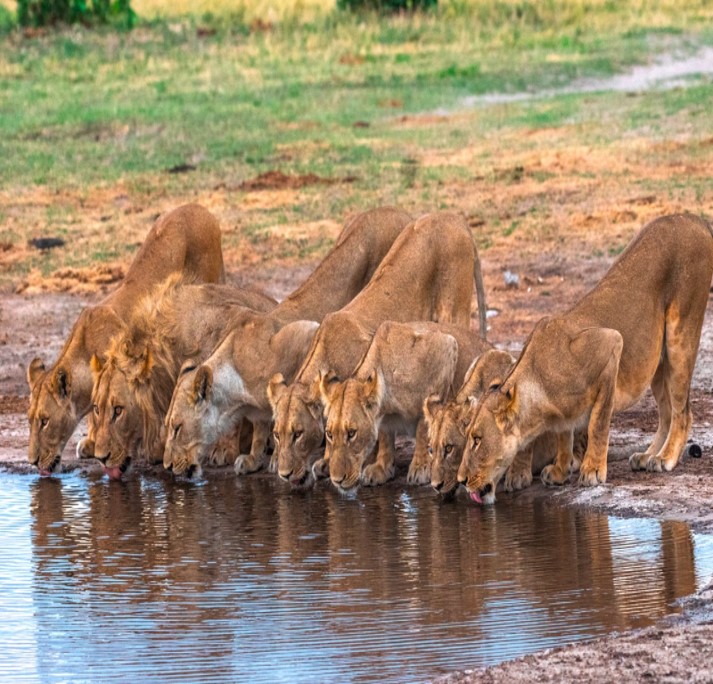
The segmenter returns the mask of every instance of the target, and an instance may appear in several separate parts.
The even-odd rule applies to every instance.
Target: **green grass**
[[[324,253],[329,241],[317,233],[311,239],[275,238],[273,226],[342,217],[349,211],[375,203],[397,203],[422,209],[460,205],[452,188],[471,187],[467,192],[557,181],[558,170],[524,166],[520,156],[548,145],[514,133],[566,127],[575,143],[601,149],[638,134],[655,140],[678,136],[708,136],[713,85],[704,79],[694,87],[632,97],[621,94],[585,94],[463,109],[464,97],[485,93],[531,91],[562,86],[582,77],[603,77],[666,52],[713,44],[713,10],[708,3],[633,2],[626,5],[598,0],[477,0],[443,3],[437,13],[407,17],[352,16],[334,11],[318,13],[307,20],[288,15],[267,30],[250,30],[250,11],[144,20],[131,32],[76,27],[29,38],[14,29],[0,34],[0,188],[9,198],[20,192],[74,192],[74,204],[52,206],[36,222],[71,240],[81,235],[89,213],[75,204],[95,188],[114,187],[151,207],[156,198],[173,197],[176,204],[225,184],[235,208],[241,205],[240,182],[271,169],[332,178],[357,177],[354,183],[307,187],[286,204],[252,210],[227,245],[247,243],[263,258],[306,258]],[[11,265],[10,277],[38,264],[44,273],[59,265],[84,265],[125,257],[135,247],[116,246],[124,218],[113,216],[104,225],[107,232],[76,253],[59,252]],[[481,235],[484,247],[500,238],[533,238],[533,221],[548,221],[550,199],[544,194],[521,208],[515,193],[512,211],[484,202],[492,233]],[[31,220],[11,222],[17,211],[0,218],[3,239],[19,244],[34,230]],[[622,173],[622,181],[660,192],[684,192],[682,179],[632,178]],[[671,162],[688,155],[705,161],[711,153],[691,145],[664,153]],[[617,169],[575,169],[570,172],[583,184],[602,174],[617,177]],[[703,176],[686,179],[692,196],[702,201],[707,191]],[[183,162],[198,167],[186,175],[170,175],[165,170]],[[660,151],[643,149],[629,154],[651,164]],[[459,150],[474,150],[468,159],[458,159]],[[555,234],[551,224],[540,235]],[[425,116],[422,123],[404,117]]]

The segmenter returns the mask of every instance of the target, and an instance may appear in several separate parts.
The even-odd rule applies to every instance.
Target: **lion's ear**
[[[424,400],[423,409],[424,417],[427,427],[430,427],[435,417],[435,412],[444,406],[440,396],[435,394],[432,394]]]
[[[367,376],[366,380],[362,382],[361,387],[362,395],[367,405],[367,407],[373,409],[381,403],[383,395],[383,382],[378,371],[374,370]]]
[[[195,375],[193,388],[194,396],[194,402],[197,403],[204,401],[210,397],[212,391],[213,381],[213,374],[211,368],[205,365],[201,365],[197,370]]]
[[[494,412],[495,418],[499,428],[506,432],[510,431],[516,418],[518,407],[518,394],[516,386],[514,385],[504,391],[500,390],[497,395],[496,404]]]
[[[58,396],[62,398],[67,398],[71,391],[71,373],[68,368],[62,367],[58,367],[54,374],[53,380],[54,388]]]
[[[99,357],[95,354],[93,354],[90,361],[90,367],[95,383],[103,368],[103,364]]]
[[[286,390],[287,386],[285,382],[284,377],[280,372],[271,377],[267,387],[267,394],[270,405],[274,411],[280,398]]]
[[[339,379],[336,373],[332,370],[325,372],[320,372],[319,379],[319,394],[326,409],[328,410],[333,401],[335,395],[335,391],[339,383]]]
[[[30,389],[32,389],[39,380],[41,375],[45,372],[45,366],[42,360],[38,357],[35,357],[30,363],[27,370],[27,378]]]

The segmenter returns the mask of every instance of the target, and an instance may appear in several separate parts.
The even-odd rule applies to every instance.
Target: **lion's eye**
[[[353,440],[356,435],[356,430],[354,429],[350,429],[347,433],[348,440]]]
[[[453,445],[449,444],[446,444],[444,448],[444,452],[448,455],[452,453],[453,449]]]
[[[473,445],[474,447],[478,447],[481,441],[481,438],[478,436],[473,435]]]
[[[113,412],[113,413],[114,418],[117,418],[122,415],[123,411],[123,407],[119,406],[115,406]]]
[[[302,436],[303,435],[303,431],[299,430],[300,431],[294,431],[293,434],[293,442],[295,442],[299,440]]]
[[[173,436],[175,439],[178,435],[182,427],[182,424],[177,424],[179,425],[175,425],[173,431]]]
[[[279,435],[277,431],[273,431],[272,435],[275,442],[279,442]]]
[[[428,452],[432,457],[433,453],[433,449],[430,445],[428,448]]]
[[[331,442],[332,440],[332,435],[331,431],[327,430],[326,432],[325,430],[325,435],[328,441]]]
[[[46,417],[41,417],[40,422],[40,424],[42,428],[46,427],[49,421],[50,420]]]
[[[98,416],[99,414],[99,408],[97,404],[93,404],[93,410],[94,414]]]

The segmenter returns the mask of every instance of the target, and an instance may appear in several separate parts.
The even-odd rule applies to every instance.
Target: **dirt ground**
[[[582,506],[619,515],[653,517],[687,521],[694,530],[713,534],[713,390],[711,380],[713,365],[713,304],[709,303],[693,385],[694,426],[690,438],[703,448],[702,459],[687,458],[672,474],[632,473],[625,458],[646,443],[657,427],[653,399],[647,395],[637,406],[614,419],[610,451],[608,484],[585,490],[572,485],[550,490],[539,483],[522,492],[498,497],[524,497],[546,499],[555,505]],[[483,670],[451,674],[438,682],[595,681],[713,681],[713,671],[705,667],[713,655],[713,588],[687,600],[683,613],[666,619],[654,627],[535,654]],[[105,282],[90,282],[83,294],[50,292],[5,294],[0,300],[0,456],[0,471],[32,472],[26,460],[28,429],[25,414],[28,402],[24,368],[35,355],[54,360],[81,307],[96,300],[113,285],[108,277]],[[488,302],[491,312],[489,338],[497,345],[517,351],[536,320],[546,313],[563,309],[596,282],[613,260],[612,256],[592,256],[591,250],[581,251],[575,243],[569,248],[517,254],[499,245],[488,250],[483,259]],[[314,264],[229,267],[231,282],[257,285],[280,299],[305,279]],[[94,468],[94,464],[78,461],[74,455],[76,440],[84,434],[81,427],[66,449],[63,460],[65,470]],[[401,445],[401,470],[394,487],[404,486],[406,462],[411,448],[408,443]],[[507,287],[503,273],[507,270],[519,276],[519,288]]]

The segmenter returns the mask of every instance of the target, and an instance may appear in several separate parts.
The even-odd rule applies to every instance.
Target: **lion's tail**
[[[487,309],[481,263],[476,243],[473,238],[474,254],[474,277],[478,309],[480,335],[484,340],[487,339]]]

